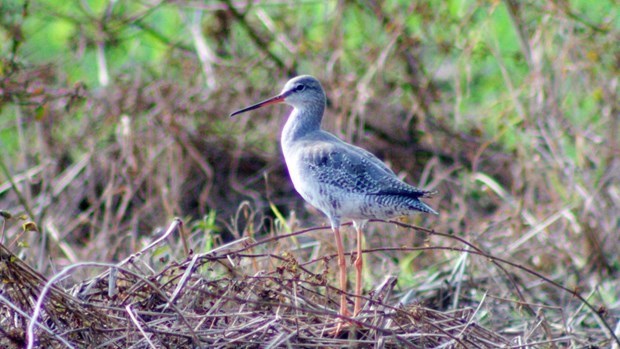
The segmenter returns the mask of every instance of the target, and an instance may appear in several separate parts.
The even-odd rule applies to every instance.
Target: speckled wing
[[[322,187],[333,187],[340,191],[370,195],[394,195],[415,198],[428,197],[432,192],[425,191],[402,182],[385,164],[369,152],[361,148],[347,144],[339,140],[328,142],[321,142],[314,145],[307,144],[305,153],[302,159],[307,177],[311,177]]]

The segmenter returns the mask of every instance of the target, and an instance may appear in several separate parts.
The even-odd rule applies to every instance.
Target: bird
[[[357,316],[361,310],[362,276],[363,265],[362,252],[362,231],[369,219],[388,219],[420,212],[438,215],[436,211],[420,199],[432,197],[436,192],[424,190],[408,184],[399,179],[393,171],[376,156],[362,148],[345,142],[333,134],[322,129],[321,125],[326,105],[326,95],[321,83],[314,76],[302,75],[290,79],[285,85],[280,94],[250,106],[230,113],[230,117],[273,104],[284,103],[294,107],[281,132],[281,146],[287,168],[295,189],[303,199],[327,216],[334,234],[337,248],[341,292],[339,314],[341,319],[350,316],[347,306],[346,293],[347,277],[344,250],[340,230],[343,220],[351,219],[356,232],[356,258],[353,263],[356,270],[355,298],[353,316]],[[336,330],[336,334],[340,331],[342,320]]]

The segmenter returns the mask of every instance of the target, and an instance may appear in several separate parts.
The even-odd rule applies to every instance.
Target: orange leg
[[[354,265],[356,269],[355,299],[353,316],[357,316],[361,310],[362,292],[362,270],[363,266],[362,249],[362,241],[363,235],[361,226],[355,225],[357,236],[357,241],[356,260],[354,261]]]
[[[344,254],[344,250],[340,233],[338,228],[334,228],[337,246],[338,260],[340,276],[340,287],[342,292],[341,296],[340,315],[346,316],[350,315],[347,309],[346,291],[347,281],[346,266],[346,262]]]
[[[338,256],[338,260],[340,276],[341,298],[340,311],[340,315],[345,316],[351,316],[347,309],[346,290],[347,283],[346,264],[343,245],[341,236],[338,227],[333,229],[335,235],[337,247]],[[339,320],[335,333],[336,335],[341,331],[343,322]]]

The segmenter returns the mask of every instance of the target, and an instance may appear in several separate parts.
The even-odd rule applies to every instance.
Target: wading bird
[[[288,81],[279,95],[232,113],[231,117],[238,114],[276,103],[286,103],[294,108],[288,118],[281,135],[281,145],[284,156],[294,187],[305,200],[325,214],[329,220],[336,239],[340,277],[341,296],[340,315],[349,316],[346,301],[346,264],[340,231],[341,221],[348,218],[352,220],[357,234],[356,258],[354,264],[356,271],[355,298],[353,315],[357,316],[361,309],[362,275],[362,228],[369,219],[386,219],[413,214],[417,212],[439,214],[419,199],[428,198],[435,192],[423,190],[404,183],[381,161],[371,153],[359,147],[346,143],[332,134],[320,129],[326,103],[325,93],[319,81],[311,76],[305,75],[296,77]],[[340,331],[343,322],[339,322],[336,332]]]

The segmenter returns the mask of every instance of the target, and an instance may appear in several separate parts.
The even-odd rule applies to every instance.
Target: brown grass
[[[174,232],[183,232],[181,220],[175,220],[160,238],[119,263],[82,262],[66,267],[49,281],[1,246],[2,272],[0,276],[8,286],[3,293],[3,317],[14,320],[2,330],[5,337],[0,344],[8,348],[18,348],[28,344],[47,347],[86,347],[95,342],[108,347],[229,347],[233,345],[245,347],[348,347],[355,345],[362,347],[429,347],[516,348],[541,345],[564,345],[576,339],[571,337],[564,319],[547,317],[539,313],[545,306],[506,299],[488,300],[486,294],[476,307],[464,307],[447,311],[435,310],[410,299],[410,292],[398,292],[395,277],[388,277],[365,297],[362,314],[354,319],[348,318],[352,326],[337,337],[332,333],[339,318],[337,298],[339,290],[330,286],[327,277],[330,256],[302,263],[291,253],[272,254],[269,246],[288,245],[291,237],[307,233],[314,229],[269,238],[256,242],[249,239],[241,239],[204,253],[196,253],[181,261],[162,263],[157,270],[151,268],[153,255]],[[539,319],[525,333],[508,338],[505,333],[491,331],[481,326],[476,318],[490,306],[497,312],[497,301],[507,308],[519,309]],[[486,254],[462,239],[457,238],[466,248],[446,248],[451,250],[475,252],[496,266],[519,289],[511,273],[506,273],[504,267],[517,266]],[[79,270],[102,270],[106,271],[64,290],[60,286],[65,278]],[[434,235],[439,233],[398,223],[393,224]],[[443,290],[445,298],[460,297],[455,289]],[[549,280],[539,276],[540,281],[553,287],[562,288]],[[460,279],[465,291],[474,280]],[[510,298],[524,298],[516,291]],[[389,248],[365,251],[372,254]],[[422,250],[438,250],[442,247],[434,246]],[[535,273],[517,265],[518,269]],[[475,280],[483,285],[489,281]],[[583,298],[581,303],[591,307]]]
[[[149,347],[208,345],[251,347],[346,346],[354,340],[359,346],[476,347],[617,347],[620,330],[620,136],[618,82],[617,13],[598,14],[569,2],[470,2],[459,17],[450,14],[449,2],[338,2],[334,9],[315,8],[323,2],[307,2],[300,11],[277,2],[246,8],[226,1],[205,5],[190,1],[117,7],[107,16],[76,14],[43,2],[18,1],[15,10],[0,11],[0,32],[7,38],[0,67],[0,346],[24,347],[30,323],[38,346]],[[326,228],[301,229],[326,223],[321,213],[303,203],[290,184],[277,144],[286,107],[261,110],[229,120],[230,111],[277,93],[290,74],[309,73],[319,77],[330,99],[323,126],[337,135],[378,155],[409,183],[441,192],[430,204],[440,212],[440,217],[414,216],[405,222],[432,230],[375,222],[368,227],[364,238],[366,308],[357,330],[337,338],[327,335],[337,319],[333,236]],[[57,21],[74,28],[75,36],[57,57],[37,60],[40,26]],[[97,78],[85,84],[71,72],[95,55],[99,38],[111,79],[105,87]],[[156,17],[195,11],[200,8],[204,26],[159,29]],[[154,59],[114,65],[116,56],[135,52],[122,47],[151,47]],[[195,53],[194,44],[203,39],[217,55],[213,60]],[[348,39],[355,20],[370,24],[358,28],[360,47]],[[184,240],[177,234],[175,217],[182,217],[187,234]],[[506,27],[496,27],[495,17],[504,13]],[[354,246],[347,232],[344,246]]]

